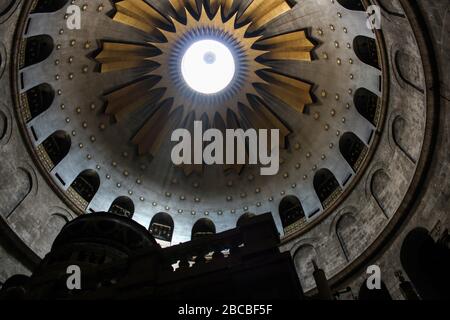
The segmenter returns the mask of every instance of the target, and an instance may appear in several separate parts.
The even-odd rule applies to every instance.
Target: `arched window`
[[[35,87],[34,87],[26,92],[26,97],[29,110],[30,114],[28,121],[36,117],[48,109],[52,104],[55,97],[55,93],[53,89],[50,85],[46,84],[41,84]]]
[[[192,229],[192,237],[191,235],[192,240],[206,236],[212,235],[216,233],[216,228],[214,224],[210,219],[204,218],[199,220],[194,224],[194,225]]]
[[[62,8],[70,1],[68,0],[39,0],[36,5],[32,13],[41,13],[54,12],[61,9]]]
[[[31,65],[36,64],[43,61],[50,56],[53,50],[54,46],[53,40],[50,36],[46,35],[40,35],[27,38],[26,42],[25,53],[25,59],[23,67],[27,67]]]
[[[155,239],[163,240],[164,241],[171,242],[172,240],[174,228],[174,222],[172,218],[169,214],[161,212],[155,215],[152,220],[150,226],[149,230]]]
[[[417,228],[409,233],[403,242],[400,254],[400,258],[403,268],[416,289],[421,298],[425,300],[450,299],[450,294],[448,288],[450,281],[449,271],[450,269],[450,252],[449,248],[434,241],[427,230],[423,228]]]
[[[360,60],[365,63],[378,69],[380,69],[376,42],[375,39],[364,36],[356,36],[353,42],[353,45],[355,53]]]
[[[52,162],[53,166],[57,166],[64,158],[69,153],[71,146],[71,139],[70,135],[63,131],[57,131],[47,138],[42,144],[42,145],[49,157]]]
[[[349,10],[363,11],[365,10],[361,0],[337,0],[340,5]]]
[[[368,90],[364,88],[360,88],[355,92],[354,99],[354,103],[356,108],[359,113],[371,123],[375,126],[378,124],[378,118],[377,114],[378,106],[378,96]]]
[[[283,198],[279,206],[279,213],[281,220],[283,228],[286,234],[289,229],[289,227],[295,224],[303,224],[306,220],[305,214],[302,206],[300,201],[297,197],[293,196],[288,196]]]
[[[368,301],[387,301],[392,300],[392,298],[384,282],[381,282],[381,289],[379,290],[369,290],[366,281],[364,281],[360,289],[359,294],[359,300]]]
[[[235,226],[239,227],[241,226],[246,222],[257,215],[253,214],[254,213],[246,213],[242,215],[241,216],[238,220],[237,223],[237,225]]]
[[[135,208],[133,201],[129,198],[124,196],[117,198],[112,204],[108,211],[108,212],[112,213],[129,218],[131,219],[133,216]]]
[[[362,158],[364,158],[360,156],[363,155],[367,152],[367,148],[365,144],[353,133],[347,131],[341,138],[339,143],[340,151],[343,156],[355,172],[360,168]]]
[[[321,202],[324,209],[328,208],[333,202],[337,195],[342,191],[339,183],[335,177],[332,172],[327,169],[321,169],[315,174],[314,178],[314,182],[313,182],[315,190]]]
[[[95,171],[91,170],[85,170],[72,182],[71,188],[83,199],[89,204],[91,202],[99,188],[100,184],[100,179],[98,175]]]

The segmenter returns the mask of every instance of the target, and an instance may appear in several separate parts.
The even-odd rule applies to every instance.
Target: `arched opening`
[[[243,213],[245,214],[241,215],[237,222],[236,226],[239,227],[241,226],[251,219],[256,216],[255,214],[251,213]]]
[[[337,0],[340,5],[349,10],[362,11],[364,11],[365,10],[361,0]]]
[[[66,157],[70,150],[71,146],[71,139],[70,135],[63,131],[57,131],[47,138],[42,144],[42,145],[49,157],[52,162],[53,166],[56,166]]]
[[[427,300],[446,299],[450,298],[448,287],[450,280],[449,272],[450,268],[450,250],[445,246],[433,240],[426,229],[418,228],[409,233],[403,242],[400,254],[401,263],[406,273],[416,289],[421,298]]]
[[[321,169],[315,174],[313,184],[314,184],[314,188],[321,202],[324,209],[328,208],[338,196],[342,190],[339,183],[332,172],[327,169]]]
[[[376,289],[370,290],[367,285],[365,281],[361,287],[359,293],[359,300],[368,301],[387,301],[392,300],[392,298],[384,282],[381,282],[381,289]]]
[[[174,228],[174,222],[171,216],[166,213],[162,212],[155,215],[152,220],[150,226],[149,230],[155,239],[163,240],[164,241],[171,242],[172,240]]]
[[[367,147],[354,133],[348,132],[341,137],[339,144],[340,151],[345,159],[356,173],[360,167],[362,163],[363,158],[367,151]]]
[[[62,8],[70,1],[68,0],[39,0],[36,5],[32,13],[45,13],[54,12],[61,9]]]
[[[117,198],[112,204],[108,211],[108,212],[132,219],[133,216],[135,208],[133,201],[129,198],[124,196]]]
[[[375,39],[364,36],[356,36],[353,42],[353,45],[355,53],[360,60],[365,63],[378,69],[380,69],[376,42]]]
[[[192,234],[191,238],[192,240],[212,235],[216,233],[216,228],[214,224],[210,219],[204,218],[199,220],[194,224],[194,225],[192,229]]]
[[[26,40],[25,55],[25,59],[23,67],[27,67],[38,63],[43,61],[50,56],[54,48],[54,44],[53,40],[50,36],[46,35],[40,35],[31,37]]]
[[[98,190],[100,185],[100,179],[98,175],[95,171],[91,170],[85,170],[75,179],[71,185],[71,188],[83,199],[89,204],[91,202]]]
[[[364,88],[360,88],[355,92],[354,99],[354,103],[358,112],[371,123],[376,127],[378,123],[378,102],[379,100],[377,95],[368,90]]]
[[[48,84],[41,84],[36,86],[26,92],[27,103],[30,114],[28,121],[36,117],[41,114],[49,108],[53,102],[55,97],[55,93],[52,87]]]
[[[288,196],[283,198],[279,206],[279,213],[284,231],[287,233],[299,228],[306,222],[306,216],[300,201],[297,197],[293,196]]]

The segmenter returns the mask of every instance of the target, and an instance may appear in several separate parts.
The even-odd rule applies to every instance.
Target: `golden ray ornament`
[[[195,120],[202,120],[206,128],[216,128],[222,130],[230,128],[280,129],[281,146],[285,146],[286,138],[291,132],[273,111],[261,92],[267,93],[299,113],[303,113],[305,106],[312,103],[311,85],[285,74],[267,63],[273,61],[299,61],[310,62],[314,46],[303,29],[266,38],[262,36],[265,26],[293,8],[286,0],[253,0],[243,9],[241,0],[206,0],[204,4],[191,0],[167,0],[168,11],[165,15],[150,3],[143,0],[124,0],[116,3],[113,20],[145,33],[149,39],[146,43],[138,44],[104,41],[101,52],[95,57],[104,73],[134,70],[136,80],[121,87],[105,96],[107,103],[106,113],[113,116],[119,122],[124,121],[132,113],[143,108],[151,108],[152,112],[146,122],[131,141],[138,146],[139,154],[149,154],[155,156],[164,139],[174,128],[181,127],[189,129]],[[180,66],[183,55],[190,44],[201,39],[217,39],[231,49],[236,60],[236,73],[232,82],[227,88],[217,94],[205,95],[191,89],[181,75]],[[202,170],[191,166],[184,171],[188,174]],[[240,165],[235,170],[240,171]]]

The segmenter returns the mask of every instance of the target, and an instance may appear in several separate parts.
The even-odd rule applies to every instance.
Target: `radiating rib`
[[[243,129],[243,127],[239,121],[238,116],[232,110],[228,110],[227,112],[226,123],[227,129]],[[234,164],[231,165],[225,164],[224,169],[224,171],[232,171],[238,174],[239,174],[243,171],[244,165],[236,164],[238,163],[237,158],[238,151],[236,145],[235,148],[234,154],[235,154]],[[246,158],[248,158],[248,153],[246,149]]]
[[[249,99],[249,101],[256,113],[260,114],[266,123],[266,129],[280,129],[280,145],[284,150],[286,147],[286,139],[291,132],[291,130],[287,127],[285,125],[268,107],[263,100],[255,96],[254,99]]]
[[[198,118],[195,111],[191,111],[186,117],[181,126],[183,128],[189,131],[191,136],[191,146],[194,146],[194,138],[195,140],[194,131],[194,122],[198,120],[202,119],[202,117]],[[198,174],[202,174],[204,168],[203,164],[195,164],[194,154],[192,151],[191,156],[191,164],[184,164],[180,166],[182,168],[185,175],[188,176],[192,175],[194,173]],[[203,128],[203,132],[209,128],[209,122],[206,118],[207,121],[202,121]]]
[[[248,32],[252,33],[259,30],[267,24],[281,15],[289,11],[291,8],[288,3],[284,0],[253,0],[247,8],[239,18],[237,22],[240,24],[252,21],[249,27]]]
[[[170,4],[177,14],[179,16],[183,18],[186,18],[186,8],[188,8],[192,10],[197,16],[199,13],[197,5],[196,0],[169,0]]]
[[[290,134],[289,129],[282,124],[279,120],[273,117],[270,117],[270,114],[265,110],[267,112],[261,112],[260,108],[265,108],[265,106],[255,102],[256,108],[241,104],[239,107],[239,111],[242,118],[246,120],[249,124],[249,127],[253,128],[257,130],[264,129],[270,130],[272,129],[276,129],[280,130],[280,139],[279,143],[280,147],[285,148],[286,137]],[[269,136],[269,143],[270,141],[270,134]]]
[[[170,25],[170,21],[168,20],[150,5],[141,0],[124,0],[116,3],[117,10],[123,14],[133,18],[139,20],[147,21],[149,25],[159,27],[165,25],[165,26]]]
[[[132,143],[138,146],[138,151],[140,155],[150,154],[152,156],[156,155],[165,138],[169,136],[169,132],[173,131],[178,125],[181,120],[183,112],[183,107],[179,107],[171,112],[169,107],[167,107],[167,102],[163,102],[152,116],[150,116],[145,125],[139,131],[132,140]]]
[[[208,12],[210,16],[215,16],[218,12],[219,8],[221,9],[221,13],[223,13],[224,17],[227,18],[232,14],[233,2],[233,0],[207,0],[209,11],[210,12]]]
[[[311,52],[314,48],[314,44],[307,38],[305,31],[298,31],[265,39],[257,42],[257,46],[267,51],[260,57],[266,60],[288,60],[311,61]]]
[[[144,73],[148,73],[156,68],[159,65],[151,59],[161,53],[159,51],[155,46],[133,45],[135,44],[117,43],[105,42],[103,45],[103,49],[96,58],[101,64],[101,73],[137,68],[143,68]]]
[[[305,105],[313,103],[310,93],[311,85],[294,78],[286,76],[267,70],[263,70],[262,74],[264,79],[270,84],[268,85],[264,84],[260,85],[264,90],[281,100],[295,110],[299,112],[303,113]]]
[[[154,37],[160,37],[161,35],[161,31],[153,24],[149,21],[140,17],[137,18],[133,16],[131,16],[126,13],[120,11],[115,14],[113,20],[122,23],[129,26],[140,30],[153,36]]]
[[[158,102],[162,93],[157,90],[150,90],[155,86],[159,79],[153,77],[149,77],[140,81],[124,87],[113,92],[107,95],[108,104],[106,110],[106,114],[114,115],[115,119],[119,122],[128,114],[138,109]]]

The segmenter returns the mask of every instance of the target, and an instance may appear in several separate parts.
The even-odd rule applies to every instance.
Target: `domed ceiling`
[[[218,0],[205,1],[181,0],[156,1],[148,0],[98,1],[30,1],[19,29],[20,40],[17,44],[15,84],[21,123],[38,162],[61,197],[78,213],[108,210],[128,215],[148,228],[158,212],[173,226],[167,230],[152,230],[175,243],[190,240],[192,227],[198,220],[207,221],[218,232],[234,228],[240,217],[248,213],[257,214],[272,212],[280,231],[287,238],[294,237],[324,218],[349,194],[371,157],[383,117],[383,65],[381,57],[384,42],[367,25],[367,14],[359,1],[309,1],[261,0],[246,1]],[[280,129],[280,172],[273,176],[261,176],[258,165],[227,165],[219,166],[194,165],[174,166],[170,158],[173,145],[169,138],[176,127],[193,130],[194,120],[202,121],[204,129]],[[221,44],[232,57],[232,71],[208,75],[189,71],[194,80],[207,85],[228,75],[231,79],[223,90],[207,94],[191,88],[183,71],[183,60],[192,44],[208,41]],[[80,8],[81,29],[68,28],[76,11],[67,10],[71,4]],[[211,64],[221,57],[212,46],[205,57]]]

